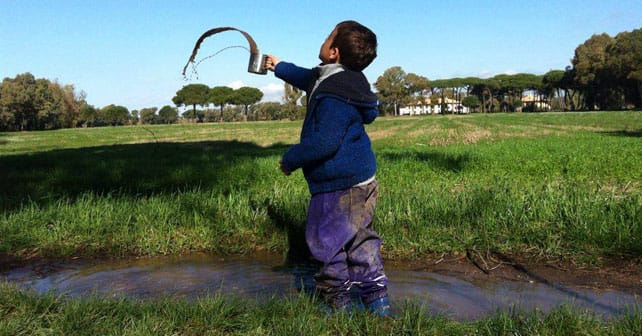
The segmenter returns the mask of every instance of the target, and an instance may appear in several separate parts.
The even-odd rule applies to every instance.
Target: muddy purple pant
[[[330,305],[337,307],[347,304],[350,300],[350,291],[353,285],[357,286],[362,301],[366,304],[387,295],[387,278],[384,272],[380,253],[381,239],[373,228],[372,223],[378,192],[378,182],[374,181],[370,184],[333,192],[316,194],[312,196],[309,207],[306,230],[306,240],[313,256],[324,264],[320,271],[315,277],[315,285]]]

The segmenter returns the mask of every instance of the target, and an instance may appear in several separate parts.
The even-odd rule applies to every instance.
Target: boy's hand
[[[280,61],[279,59],[272,55],[268,55],[265,62],[265,68],[273,72],[276,66]]]
[[[292,173],[286,169],[283,164],[283,161],[279,161],[280,166],[280,170],[287,176],[288,176]]]

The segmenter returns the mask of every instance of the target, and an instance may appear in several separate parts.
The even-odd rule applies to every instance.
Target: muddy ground
[[[619,290],[633,294],[642,295],[642,259],[618,259],[602,260],[599,266],[579,265],[571,260],[534,258],[526,256],[504,255],[500,254],[484,255],[473,252],[445,255],[432,255],[416,260],[385,260],[384,265],[387,269],[410,270],[432,272],[451,276],[472,281],[504,280],[533,282],[565,287]],[[63,260],[37,257],[22,259],[6,255],[0,254],[0,272],[5,272],[26,265],[33,265],[46,270],[48,266],[57,264]]]
[[[385,267],[390,267],[425,271],[448,275],[473,281],[481,281],[493,279],[544,283],[553,286],[559,286],[579,288],[606,289],[620,290],[635,294],[642,295],[642,259],[632,259],[628,260],[616,259],[601,261],[599,266],[578,265],[575,261],[556,259],[543,259],[524,256],[519,256],[496,254],[483,256],[476,253],[429,256],[421,260],[405,261],[388,261]]]

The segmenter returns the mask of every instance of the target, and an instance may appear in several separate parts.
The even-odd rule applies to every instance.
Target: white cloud
[[[494,73],[489,70],[482,70],[479,74],[478,76],[484,79],[489,78],[494,76]]]
[[[264,95],[262,101],[265,102],[280,102],[284,94],[284,88],[283,84],[270,83],[260,88]]]
[[[511,69],[509,69],[502,72],[498,72],[487,70],[483,70],[479,72],[477,76],[480,78],[485,79],[491,78],[497,75],[502,74],[510,75],[514,75],[518,73],[518,71]]]
[[[227,85],[227,86],[232,88],[235,89],[235,90],[240,88],[246,86],[241,80],[236,80],[228,84]]]

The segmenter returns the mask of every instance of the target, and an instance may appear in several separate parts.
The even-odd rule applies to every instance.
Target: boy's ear
[[[339,49],[336,47],[332,47],[331,49],[330,58],[335,60],[338,61],[339,61],[340,57]]]

